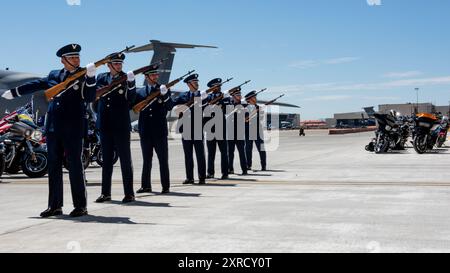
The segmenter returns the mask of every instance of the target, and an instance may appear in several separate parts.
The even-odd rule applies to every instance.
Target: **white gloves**
[[[160,88],[160,92],[162,96],[166,95],[168,93],[168,89],[167,89],[166,85],[161,85]]]
[[[207,91],[201,91],[200,94],[202,100],[205,100],[208,96],[208,95]]]
[[[91,63],[89,63],[86,67],[86,72],[87,70],[86,74],[88,78],[89,77],[91,78],[96,76],[96,68],[95,64]]]
[[[12,100],[14,98],[11,92],[12,91],[7,90],[9,91],[5,91],[2,95],[1,97],[8,100]]]
[[[127,80],[128,82],[132,82],[135,81],[135,76],[133,72],[134,71],[129,71],[127,74]]]
[[[230,96],[229,92],[227,91],[225,92],[224,93],[223,97],[225,98],[229,98]]]

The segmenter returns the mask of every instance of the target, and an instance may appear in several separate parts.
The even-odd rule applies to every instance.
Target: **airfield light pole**
[[[416,94],[416,114],[419,113],[419,88],[415,88]]]

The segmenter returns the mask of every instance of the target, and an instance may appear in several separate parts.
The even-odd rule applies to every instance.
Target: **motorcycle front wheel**
[[[6,165],[4,154],[0,154],[0,177],[2,176],[5,169],[5,165]]]
[[[23,162],[21,163],[24,174],[31,178],[38,178],[42,177],[46,175],[48,171],[48,156],[46,152],[38,151],[39,152],[35,152],[35,156],[34,161],[31,155],[27,156]]]
[[[375,153],[377,154],[386,153],[388,151],[390,142],[386,138],[382,137],[377,141],[377,142],[375,146]]]
[[[85,170],[89,167],[90,163],[90,152],[87,148],[86,150],[83,150],[82,157],[82,165]],[[69,164],[68,159],[66,155],[64,155],[63,165],[66,170],[69,171]]]
[[[415,151],[419,154],[424,154],[427,150],[428,145],[426,135],[417,135],[415,139],[414,140],[413,144]]]

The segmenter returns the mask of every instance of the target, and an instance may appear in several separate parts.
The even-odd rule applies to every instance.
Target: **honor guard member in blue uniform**
[[[49,175],[49,198],[48,209],[41,213],[41,217],[45,218],[62,214],[63,200],[63,173],[62,169],[64,153],[68,156],[69,166],[69,175],[73,202],[75,209],[71,212],[70,217],[78,217],[87,215],[87,197],[84,172],[81,159],[83,140],[87,124],[86,112],[87,104],[94,101],[96,89],[96,66],[91,63],[86,66],[86,75],[70,84],[68,88],[59,94],[50,102],[46,118],[45,129],[47,140]],[[47,77],[33,81],[7,92],[2,96],[7,98],[18,97],[38,91],[48,89],[64,81],[71,75],[81,70],[80,65],[80,56],[81,46],[76,44],[70,44],[58,50],[56,55],[61,58],[64,69],[51,71]]]
[[[207,176],[208,180],[214,178],[215,174],[215,160],[217,147],[218,145],[221,155],[221,169],[222,175],[221,179],[224,180],[229,178],[228,169],[228,146],[226,138],[226,125],[224,117],[222,127],[223,134],[221,138],[214,134],[217,132],[215,126],[212,128],[214,136],[209,137],[207,132],[206,134],[207,140],[206,139],[208,153]],[[222,87],[218,87],[213,93],[208,96],[208,101],[212,101],[216,99],[222,95],[221,88]],[[223,79],[217,78],[210,81],[207,86],[210,88],[221,84]],[[225,110],[223,103],[223,99],[211,107],[220,107],[225,118]],[[209,120],[213,118],[205,118],[205,123]]]
[[[185,159],[186,179],[183,184],[194,184],[194,157],[193,159],[194,148],[196,153],[199,181],[200,186],[206,184],[206,165],[204,141],[203,130],[203,107],[205,106],[207,95],[205,91],[199,91],[199,85],[198,74],[193,74],[184,80],[190,90],[182,94],[174,100],[174,105],[187,104],[193,100],[196,102],[190,107],[190,110],[183,115],[189,114],[183,118],[190,118],[190,130],[186,132],[185,123],[180,130],[182,134],[182,141]],[[200,115],[196,116],[194,111],[201,111]],[[199,101],[203,105],[198,105]]]
[[[239,155],[241,169],[242,171],[242,175],[248,175],[247,168],[246,155],[245,146],[245,120],[242,120],[242,122],[238,121],[238,117],[244,119],[245,117],[244,113],[241,112],[244,111],[244,107],[241,102],[242,99],[241,90],[239,87],[238,91],[234,92],[231,98],[231,104],[238,110],[231,114],[227,119],[232,119],[227,121],[227,126],[232,126],[235,128],[227,128],[228,139],[229,171],[230,174],[234,174],[234,153],[237,146],[237,148]],[[244,127],[240,128],[241,123]],[[233,132],[233,134],[230,133]]]
[[[142,188],[137,191],[137,193],[148,193],[152,192],[151,179],[151,171],[152,167],[153,151],[155,151],[159,160],[160,170],[160,175],[162,187],[162,194],[170,193],[170,180],[168,146],[168,135],[167,114],[173,107],[173,102],[171,99],[171,93],[166,86],[158,84],[159,74],[159,66],[154,65],[152,69],[147,72],[145,76],[147,81],[146,86],[138,90],[135,105],[147,98],[149,94],[160,91],[161,95],[140,112],[139,121],[139,125],[138,123],[143,159],[142,184]]]
[[[253,145],[255,143],[260,156],[261,168],[262,171],[266,171],[267,159],[266,152],[264,148],[263,131],[261,124],[260,107],[257,103],[257,91],[252,91],[246,95],[245,99],[248,105],[247,107],[248,111],[248,123],[246,119],[246,155],[248,171],[252,169],[252,161]]]
[[[100,203],[111,201],[111,190],[113,167],[113,157],[116,150],[120,160],[125,197],[121,202],[126,203],[135,201],[135,197],[133,187],[133,172],[130,142],[131,122],[129,112],[136,98],[136,87],[135,76],[131,70],[127,75],[127,82],[113,87],[109,92],[105,94],[99,99],[97,113],[98,113],[97,126],[100,132],[100,137],[104,163],[102,171],[102,194],[95,202]],[[110,85],[115,80],[120,77],[125,75],[122,69],[126,54],[120,53],[111,54],[111,62],[107,64],[110,72],[108,73],[99,74],[97,78],[97,89]]]

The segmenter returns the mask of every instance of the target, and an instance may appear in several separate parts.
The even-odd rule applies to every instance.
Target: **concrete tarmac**
[[[89,216],[75,219],[66,216],[73,209],[67,172],[64,177],[66,182],[64,216],[52,219],[39,219],[39,213],[46,208],[48,192],[47,178],[30,179],[22,174],[3,176],[0,185],[0,252],[251,252],[450,252],[450,149],[444,148],[419,156],[411,147],[404,151],[380,155],[367,152],[363,148],[370,140],[374,133],[328,136],[325,131],[307,131],[307,137],[299,137],[297,131],[281,132],[279,148],[268,153],[268,172],[250,172],[249,176],[233,175],[229,181],[212,180],[205,186],[182,186],[185,177],[183,152],[180,139],[169,142],[172,191],[171,195],[160,195],[159,167],[155,156],[152,176],[155,193],[137,195],[137,202],[122,206],[123,191],[119,164],[114,168],[113,202],[104,204],[93,203],[100,193],[101,168],[95,166],[87,169]],[[133,135],[132,148],[136,190],[140,187],[142,160],[138,138]],[[216,157],[216,176],[220,176],[220,157]],[[254,152],[254,169],[259,168],[259,156]],[[239,172],[238,155],[236,154],[234,171]]]

